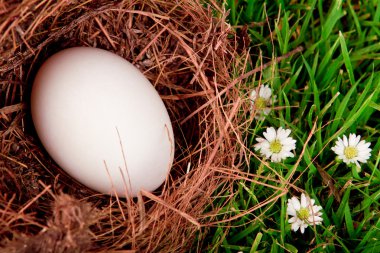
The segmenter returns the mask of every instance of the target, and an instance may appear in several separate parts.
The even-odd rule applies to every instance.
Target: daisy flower
[[[288,129],[284,129],[281,127],[276,131],[274,127],[269,127],[263,134],[265,138],[256,138],[257,144],[254,145],[255,152],[256,151],[260,150],[261,155],[266,157],[268,159],[270,158],[272,162],[279,162],[284,159],[288,157],[294,157],[294,153],[290,152],[296,148],[295,143],[297,142],[292,137],[288,137],[292,130]]]
[[[255,118],[258,119],[264,119],[263,115],[267,115],[270,113],[273,100],[275,100],[276,96],[275,97],[274,95],[272,99],[272,90],[268,85],[263,85],[259,87],[259,91],[253,90],[252,91],[250,95],[251,105],[251,111],[256,110]]]
[[[366,142],[362,140],[360,135],[350,134],[348,138],[344,135],[342,140],[339,136],[335,144],[335,146],[331,148],[337,155],[339,159],[343,160],[347,164],[355,163],[360,169],[360,162],[365,164],[370,157],[372,155],[370,154],[371,150],[369,147],[371,143]]]
[[[291,225],[291,229],[296,232],[299,228],[302,235],[306,229],[309,225],[320,225],[323,220],[321,211],[323,207],[316,205],[314,205],[315,201],[314,199],[309,199],[311,198],[303,193],[301,195],[301,201],[297,198],[293,196],[291,199],[288,199],[287,210],[287,215],[293,216],[288,221]]]

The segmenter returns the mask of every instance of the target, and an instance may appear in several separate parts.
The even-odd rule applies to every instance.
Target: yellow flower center
[[[261,110],[265,109],[267,104],[266,100],[264,98],[260,97],[258,97],[255,101],[255,103],[256,109]]]
[[[344,150],[344,154],[348,159],[352,159],[356,157],[358,153],[358,151],[356,147],[354,147],[348,146],[350,147],[346,147]]]
[[[272,153],[276,153],[276,154],[281,152],[282,148],[282,145],[279,140],[275,140],[270,143],[270,147],[269,148]]]
[[[306,208],[300,208],[300,209],[297,213],[297,217],[302,220],[304,220],[304,221],[308,219],[310,215],[309,212],[310,211]]]

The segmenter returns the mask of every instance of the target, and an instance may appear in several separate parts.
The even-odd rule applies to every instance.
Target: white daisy
[[[272,92],[271,88],[267,85],[263,85],[259,87],[259,91],[253,90],[252,91],[250,95],[251,105],[251,111],[255,110],[255,118],[258,119],[262,119],[265,117],[262,115],[267,115],[271,112],[272,102],[275,100],[276,96],[275,97],[274,95],[272,99]]]
[[[323,218],[319,216],[323,215],[320,211],[322,210],[322,206],[314,205],[315,201],[314,199],[309,199],[311,198],[303,193],[301,195],[301,203],[299,199],[293,196],[291,199],[288,199],[287,210],[287,215],[293,216],[288,221],[291,225],[291,229],[296,232],[299,228],[302,235],[306,229],[309,225],[313,226],[314,225],[319,225],[323,222]]]
[[[370,158],[371,154],[371,150],[369,147],[371,143],[367,143],[365,140],[360,141],[361,137],[360,135],[350,134],[348,139],[344,134],[342,140],[339,136],[335,144],[335,146],[331,149],[339,156],[337,157],[347,164],[354,163],[360,168],[359,162],[364,163]]]
[[[261,155],[269,159],[270,158],[272,162],[279,162],[284,159],[288,157],[294,157],[294,154],[292,152],[296,147],[296,140],[289,136],[292,130],[288,129],[284,129],[281,127],[276,131],[273,127],[269,127],[263,134],[265,138],[256,138],[257,144],[254,145],[254,149],[257,151],[260,150]]]

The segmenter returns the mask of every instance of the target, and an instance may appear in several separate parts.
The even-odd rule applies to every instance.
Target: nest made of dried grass
[[[240,129],[244,128],[241,97],[247,92],[241,85],[238,77],[245,68],[244,50],[226,21],[226,12],[211,0],[208,4],[192,0],[173,1],[149,0],[126,0],[122,1],[100,0],[77,1],[29,0],[20,1],[6,0],[0,2],[0,233],[0,246],[3,252],[104,252],[108,251],[133,252],[184,252],[200,245],[194,245],[195,238],[199,244],[221,206],[213,207],[213,197],[217,189],[223,195],[229,187],[229,173],[223,174],[223,170],[235,170],[241,161]],[[167,107],[172,120],[176,138],[176,148],[175,162],[170,175],[163,186],[155,193],[143,192],[139,198],[125,200],[97,194],[75,182],[62,171],[48,156],[38,141],[30,119],[28,101],[33,76],[46,58],[58,51],[72,46],[86,46],[107,49],[129,60],[145,74],[159,92]],[[240,56],[235,51],[240,46]]]

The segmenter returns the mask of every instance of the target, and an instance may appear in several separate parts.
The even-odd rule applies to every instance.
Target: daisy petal
[[[300,225],[296,222],[292,223],[291,227],[294,232],[295,232],[299,229]]]
[[[307,199],[307,198],[303,192],[301,195],[301,207],[304,208],[308,206]]]
[[[255,90],[252,90],[250,97],[251,100],[254,101],[256,100],[257,96],[257,94]]]
[[[273,127],[269,127],[268,129],[267,127],[267,131],[263,133],[264,137],[270,142],[271,142],[276,139],[277,135],[276,131]]]
[[[315,200],[310,198],[309,196],[302,192],[300,200],[294,196],[290,199],[288,199],[287,207],[287,211],[286,211],[288,215],[293,216],[287,220],[291,225],[291,229],[298,232],[299,228],[301,233],[304,233],[306,228],[310,225],[320,225],[324,219],[320,216],[322,215],[321,211],[323,207],[315,205],[314,206]]]
[[[263,131],[264,138],[259,137],[255,139],[258,143],[257,142],[254,146],[255,151],[260,150],[261,155],[265,154],[268,159],[269,157],[272,162],[280,162],[285,159],[289,157],[295,157],[292,151],[296,149],[296,142],[293,138],[289,137],[291,130],[289,129],[285,129],[281,127],[277,130],[272,127],[268,127],[264,133]]]
[[[344,135],[343,138],[343,143],[345,147],[348,147],[349,145],[347,137]]]
[[[340,160],[347,164],[355,163],[356,166],[360,168],[359,162],[364,163],[370,158],[371,154],[370,155],[371,150],[369,147],[371,143],[361,140],[361,136],[352,133],[348,135],[350,136],[343,135],[342,140],[339,136],[335,144],[336,145],[330,149],[335,152]]]

